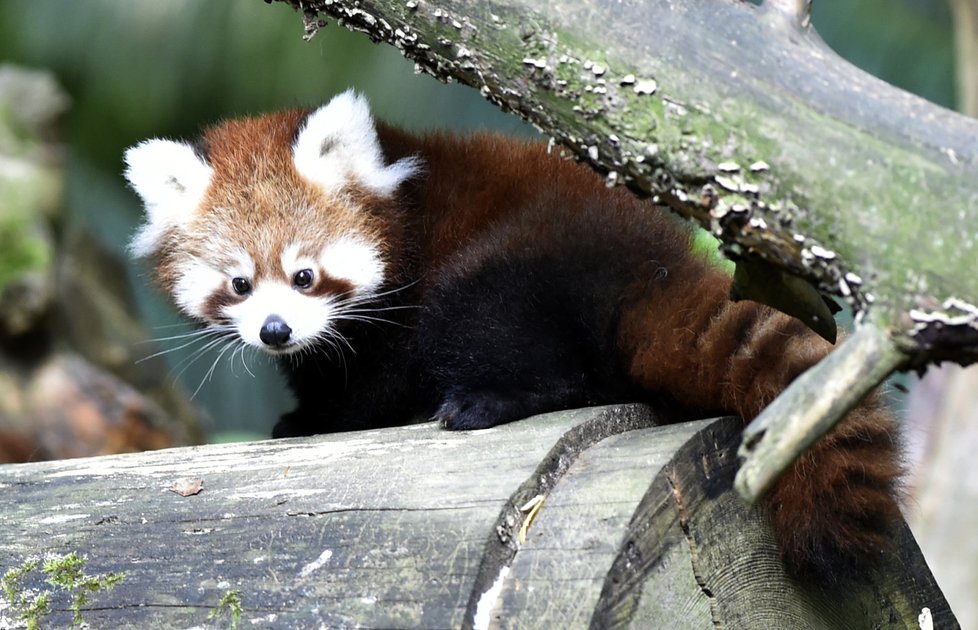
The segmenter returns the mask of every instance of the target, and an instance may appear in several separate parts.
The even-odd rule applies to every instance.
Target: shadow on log
[[[897,547],[870,584],[835,593],[795,584],[782,572],[773,540],[760,513],[740,500],[732,489],[740,422],[729,418],[658,427],[646,406],[628,405],[559,412],[474,433],[445,432],[433,424],[287,440],[206,446],[65,461],[0,466],[5,508],[0,517],[0,573],[44,554],[85,554],[89,572],[126,572],[113,591],[99,594],[81,612],[91,627],[183,627],[212,625],[207,616],[230,591],[240,591],[242,627],[542,627],[915,628],[925,607],[939,629],[957,625],[907,529],[900,530]],[[50,624],[67,625],[71,614],[52,592]],[[23,586],[48,590],[43,575],[29,574]],[[6,601],[0,605],[0,626],[16,613]],[[175,490],[202,485],[200,492],[183,497]]]

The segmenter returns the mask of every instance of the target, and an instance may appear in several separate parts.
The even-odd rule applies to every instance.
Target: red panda
[[[748,422],[799,374],[826,355],[832,347],[797,320],[757,303],[729,301],[730,278],[690,251],[690,230],[668,213],[622,189],[611,189],[585,166],[552,155],[543,144],[489,135],[412,135],[374,121],[364,98],[346,91],[315,111],[292,110],[225,122],[206,130],[196,143],[151,139],[126,151],[126,177],[145,203],[146,218],[130,245],[136,255],[155,258],[155,277],[184,313],[218,335],[277,354],[298,404],[273,427],[276,437],[388,426],[425,415],[454,430],[484,428],[555,409],[628,401],[647,401],[690,418],[733,412]],[[799,575],[833,575],[862,568],[886,546],[889,527],[899,514],[893,491],[900,472],[889,415],[874,393],[796,464],[766,497],[766,505],[787,566]]]

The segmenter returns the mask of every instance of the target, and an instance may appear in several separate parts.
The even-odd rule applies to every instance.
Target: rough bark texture
[[[0,485],[7,507],[0,515],[0,573],[43,553],[85,553],[88,574],[125,571],[124,581],[109,593],[98,593],[82,614],[91,627],[200,627],[228,591],[240,590],[243,627],[561,627],[917,628],[917,617],[926,606],[940,629],[957,625],[907,530],[900,530],[895,549],[872,579],[839,592],[798,585],[784,575],[768,527],[759,512],[740,501],[732,489],[740,422],[732,418],[658,427],[645,406],[619,406],[562,412],[473,433],[446,432],[432,424],[294,440],[210,446],[76,460],[0,467]],[[65,603],[53,592],[51,626],[66,625]],[[39,575],[29,574],[24,586],[50,591]],[[171,490],[176,489],[202,487],[199,493],[184,497]],[[0,625],[15,612],[0,605]]]

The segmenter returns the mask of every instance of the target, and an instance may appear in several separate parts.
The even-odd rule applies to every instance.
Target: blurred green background
[[[332,24],[310,42],[303,42],[301,17],[284,4],[267,5],[259,0],[90,0],[71,2],[56,0],[5,0],[0,5],[0,60],[52,70],[73,98],[73,106],[65,119],[61,136],[66,148],[66,202],[69,219],[86,223],[121,254],[138,218],[139,204],[120,176],[123,149],[147,137],[193,137],[203,125],[226,117],[297,105],[316,105],[351,85],[366,94],[380,117],[409,128],[490,128],[517,133],[534,133],[514,117],[502,114],[469,88],[444,84],[414,72],[413,65],[390,46],[379,46]],[[817,29],[834,49],[884,79],[946,106],[953,106],[954,86],[950,16],[943,0],[816,0],[814,18]],[[254,379],[239,363],[223,362],[194,397],[212,417],[211,433],[228,437],[229,432],[266,435],[278,415],[292,404],[270,361],[252,352],[247,361],[257,375]],[[146,268],[135,262],[130,267],[130,280],[155,337],[171,336],[180,319],[152,288]],[[185,367],[190,348],[169,354],[171,369],[192,393],[202,383],[215,355],[206,356]]]

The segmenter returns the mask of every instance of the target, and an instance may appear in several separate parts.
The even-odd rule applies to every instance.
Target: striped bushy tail
[[[683,277],[681,270],[668,283],[643,282],[625,303],[618,339],[628,358],[631,377],[652,394],[667,394],[681,409],[699,413],[735,413],[749,422],[796,377],[824,357],[834,347],[795,319],[755,302],[729,302],[729,280],[720,273]],[[861,575],[887,547],[893,522],[900,516],[895,494],[901,472],[891,416],[874,391],[794,464],[765,497],[765,504],[786,565],[795,575],[831,582]]]

